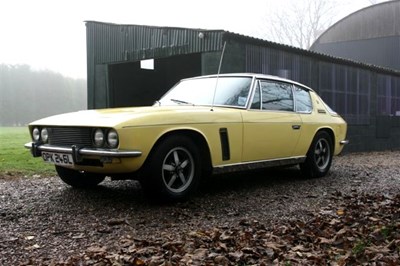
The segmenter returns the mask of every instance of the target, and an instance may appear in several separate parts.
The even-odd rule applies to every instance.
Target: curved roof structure
[[[370,39],[391,36],[400,36],[400,1],[396,0],[397,1],[390,1],[367,7],[349,15],[336,23],[323,33],[315,42],[312,47],[318,43],[341,42],[345,41]]]
[[[400,45],[400,1],[396,0],[370,6],[353,13],[336,23],[327,30],[315,41],[310,50],[334,56],[380,66],[396,69],[400,69],[400,57],[399,53]]]

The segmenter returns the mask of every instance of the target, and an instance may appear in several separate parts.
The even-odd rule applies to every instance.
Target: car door
[[[309,89],[294,84],[294,91],[295,105],[296,111],[299,115],[302,121],[302,133],[299,139],[296,149],[293,154],[295,156],[305,156],[310,146],[316,132],[319,126],[315,119],[315,115],[313,115],[313,106],[311,97]]]
[[[298,113],[294,112],[293,88],[292,84],[271,80],[257,80],[255,87],[253,100],[249,109],[243,111],[243,150],[242,159],[244,162],[277,159],[291,157],[296,146],[302,129],[302,122]]]

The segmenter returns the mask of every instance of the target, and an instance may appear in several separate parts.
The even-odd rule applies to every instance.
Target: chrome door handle
[[[292,129],[295,130],[299,130],[301,127],[301,125],[292,125]]]

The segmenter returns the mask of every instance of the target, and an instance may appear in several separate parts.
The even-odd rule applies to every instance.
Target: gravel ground
[[[135,181],[106,181],[97,188],[89,191],[73,189],[64,184],[56,177],[25,178],[21,177],[10,177],[0,173],[0,265],[73,264],[97,264],[93,261],[75,262],[71,258],[81,257],[95,247],[107,247],[107,250],[119,250],[126,239],[145,241],[149,239],[168,238],[180,239],[191,232],[207,231],[216,228],[230,228],[246,221],[266,225],[294,220],[307,221],[312,215],[333,204],[332,195],[339,193],[345,195],[356,194],[369,194],[398,195],[400,191],[400,151],[348,154],[335,158],[329,176],[317,179],[302,179],[297,168],[273,169],[232,175],[216,176],[207,181],[189,202],[173,204],[150,204]],[[142,265],[140,260],[129,265]]]

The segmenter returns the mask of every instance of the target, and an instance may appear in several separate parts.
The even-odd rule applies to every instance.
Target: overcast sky
[[[91,20],[121,24],[132,24],[212,29],[221,29],[255,37],[262,36],[262,29],[265,25],[265,16],[299,2],[304,0],[201,0],[196,1],[184,0],[57,0],[2,0],[0,11],[0,64],[27,64],[36,69],[47,69],[74,78],[86,78],[86,30],[84,21]],[[371,4],[369,0],[338,0],[337,21],[347,15]]]

